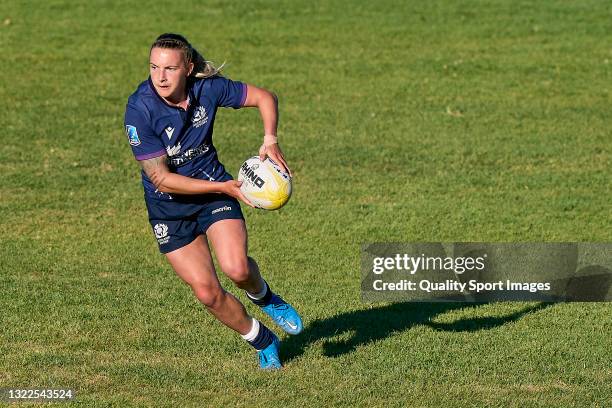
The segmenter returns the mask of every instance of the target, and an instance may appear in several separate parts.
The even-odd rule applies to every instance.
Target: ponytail
[[[193,53],[192,57],[192,61],[190,61],[194,63],[194,68],[189,76],[197,78],[207,78],[215,76],[219,76],[221,70],[225,64],[223,64],[217,68],[211,62],[206,60],[196,49],[192,48]]]

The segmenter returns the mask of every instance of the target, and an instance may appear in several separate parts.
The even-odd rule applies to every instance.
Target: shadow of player
[[[331,357],[336,357],[353,351],[358,347],[390,336],[394,334],[407,330],[416,325],[426,325],[436,330],[457,332],[462,331],[474,331],[490,329],[518,320],[525,315],[548,307],[553,303],[540,303],[536,305],[521,305],[519,309],[514,312],[500,316],[482,317],[471,317],[448,323],[438,323],[430,321],[435,317],[452,310],[457,310],[478,307],[482,304],[474,304],[442,302],[440,303],[396,303],[386,306],[344,313],[327,319],[317,320],[308,325],[300,335],[284,339],[282,344],[283,360],[287,362],[301,355],[309,344],[324,339],[324,355]],[[348,340],[334,340],[333,337],[351,335]]]

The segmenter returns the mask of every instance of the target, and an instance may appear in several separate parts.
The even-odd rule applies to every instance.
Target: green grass
[[[604,1],[296,2],[179,1],[147,7],[136,1],[0,1],[0,52],[2,56],[0,177],[0,387],[74,387],[82,405],[91,406],[607,406],[612,398],[612,320],[609,304],[490,304],[486,305],[366,304],[360,303],[360,244],[377,241],[611,241],[610,186],[611,151],[609,117],[612,78],[611,5]],[[293,197],[284,210],[268,213],[245,209],[250,235],[250,250],[274,288],[298,307],[307,323],[304,334],[282,339],[286,368],[278,373],[259,372],[253,352],[243,341],[207,314],[159,254],[146,217],[138,171],[122,128],[125,99],[146,76],[148,46],[159,32],[182,32],[211,60],[228,63],[225,75],[271,89],[280,96],[282,146],[295,175]],[[262,131],[256,110],[221,111],[215,128],[215,142],[225,165],[233,171],[259,147]]]

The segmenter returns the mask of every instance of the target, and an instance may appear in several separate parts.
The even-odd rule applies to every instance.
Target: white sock
[[[257,336],[259,334],[260,324],[255,318],[252,318],[252,326],[250,330],[247,334],[244,335],[240,335],[247,341],[253,341]]]
[[[254,294],[251,293],[247,291],[247,295],[251,298],[257,300],[259,300],[263,298],[266,294],[268,290],[268,286],[266,282],[261,277],[261,281],[263,285],[263,288],[261,292]]]

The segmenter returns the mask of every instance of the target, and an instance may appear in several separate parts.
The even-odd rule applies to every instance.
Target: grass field
[[[307,1],[179,1],[147,5],[134,1],[0,1],[0,52],[2,56],[0,165],[0,387],[73,387],[82,406],[249,406],[459,406],[609,406],[612,402],[612,317],[610,304],[365,304],[360,301],[360,244],[377,241],[591,241],[612,242],[610,110],[612,103],[612,5],[605,1]],[[284,210],[268,213],[244,208],[250,232],[250,251],[275,289],[298,307],[307,324],[303,335],[283,338],[284,371],[259,372],[254,353],[242,340],[208,315],[160,256],[147,221],[137,166],[122,128],[126,98],[147,75],[148,46],[159,33],[170,31],[184,33],[211,60],[228,63],[225,75],[271,89],[279,95],[281,115],[279,135],[294,176],[294,195]],[[222,111],[216,120],[215,143],[226,166],[235,173],[243,160],[257,152],[263,130],[256,110]],[[248,309],[265,322],[264,317],[249,304]]]

